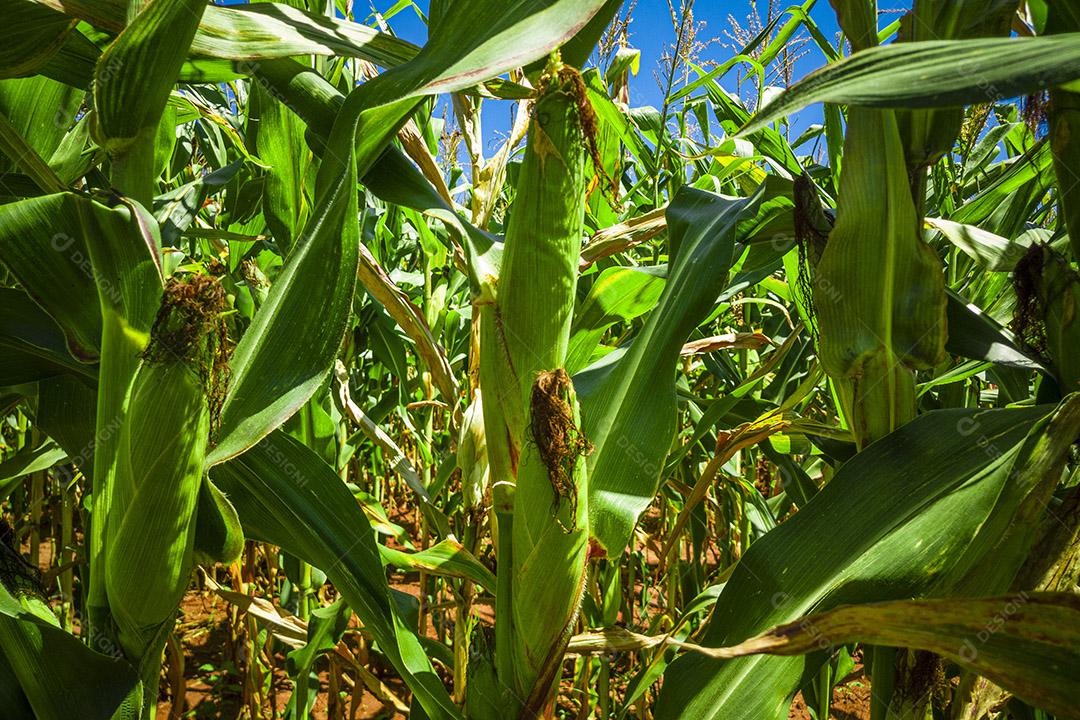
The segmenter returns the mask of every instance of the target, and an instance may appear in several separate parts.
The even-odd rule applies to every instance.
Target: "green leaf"
[[[1007,167],[1007,169],[956,210],[951,216],[952,221],[963,224],[980,226],[984,230],[1008,237],[1013,237],[1020,232],[1026,219],[1028,207],[1022,207],[1011,227],[1002,225],[1000,215],[1003,207],[1012,203],[1015,197],[1037,201],[1052,182],[1051,170],[1053,157],[1049,143],[1043,140],[1036,143]]]
[[[1075,671],[1080,665],[1080,598],[1071,593],[1021,592],[1002,597],[901,601],[843,607],[776,627],[734,647],[704,650],[711,656],[731,658],[760,653],[789,656],[857,642],[872,645],[905,647],[933,652],[1001,686],[1030,704],[1063,717],[1076,717],[1075,699],[1080,691],[1080,679]]]
[[[37,403],[33,417],[36,424],[66,452],[70,461],[88,478],[93,478],[94,462],[94,450],[100,436],[95,435],[97,394],[68,374],[39,381]],[[120,423],[116,421],[108,427],[110,436],[118,435]]]
[[[572,374],[587,366],[605,331],[615,323],[629,321],[646,313],[656,306],[665,285],[666,268],[643,268],[615,266],[604,270],[594,281],[585,299],[576,310],[567,353],[566,370]]]
[[[142,692],[142,686],[133,667],[118,656],[118,649],[105,646],[99,648],[111,654],[97,652],[66,631],[42,618],[50,612],[41,600],[12,592],[5,585],[0,585],[0,652],[18,682],[35,718],[39,720],[69,720],[76,717],[91,720],[108,720],[114,717],[138,717]],[[5,569],[4,575],[8,578],[14,551],[0,547],[0,563]]]
[[[154,198],[154,214],[159,224],[163,246],[175,247],[183,234],[192,224],[201,211],[208,196],[221,190],[232,179],[243,164],[243,160],[237,160],[216,171],[210,172]]]
[[[97,368],[78,361],[69,353],[64,333],[54,320],[44,311],[23,291],[4,287],[0,292],[0,386],[30,382],[64,373],[76,375],[89,384],[96,384]]]
[[[0,111],[8,118],[14,131],[18,133],[40,157],[47,159],[56,151],[81,104],[84,92],[44,77],[27,78],[0,80]],[[0,159],[0,172],[7,174],[17,167],[15,160],[4,157]],[[0,176],[0,190],[6,185],[2,176]]]
[[[1045,369],[1036,361],[1019,350],[1012,335],[999,326],[994,320],[959,295],[951,291],[947,291],[947,319],[949,334],[945,347],[949,353],[976,360],[983,360],[1010,367],[1026,369]]]
[[[1060,195],[1061,214],[1068,230],[1074,259],[1080,258],[1080,192],[1077,188],[1077,169],[1080,158],[1080,141],[1076,138],[1080,130],[1080,93],[1060,89],[1051,91],[1048,122],[1051,141],[1053,146],[1055,174]],[[1080,31],[1080,12],[1069,3],[1056,2],[1051,5],[1046,28],[1048,34]]]
[[[47,441],[36,448],[26,447],[0,463],[0,499],[4,499],[18,484],[21,479],[30,473],[46,470],[55,464],[66,459],[67,453],[51,441]]]
[[[63,329],[69,351],[75,358],[87,362],[97,361],[100,351],[102,320],[86,236],[76,205],[82,202],[71,195],[59,194],[25,200],[0,206],[0,258],[24,289]],[[56,288],[64,288],[64,292],[55,292]]]
[[[419,50],[409,42],[353,21],[313,13],[282,3],[260,3],[252,5],[226,7],[210,5],[206,7],[190,45],[191,56],[249,62],[302,55],[344,56],[362,58],[383,66],[398,65],[414,57]],[[111,32],[120,32],[127,25],[125,0],[73,0],[64,2],[59,6],[68,14]]]
[[[967,104],[993,102],[1058,86],[1080,78],[1080,32],[1046,37],[1000,38],[899,43],[860,51],[843,60],[820,69],[794,85],[757,113],[739,132],[739,137],[745,137],[816,102],[835,103],[863,107],[908,109],[959,106]]]
[[[1011,271],[1023,256],[1027,247],[1022,244],[981,229],[977,227],[939,218],[926,218],[926,226],[938,231],[952,244],[971,258],[981,267],[989,271],[1000,272]]]
[[[641,513],[649,506],[658,488],[661,470],[675,431],[676,409],[675,381],[678,353],[689,335],[706,317],[724,286],[733,257],[737,223],[754,209],[761,195],[748,199],[734,199],[684,187],[668,207],[667,217],[674,257],[660,301],[630,345],[612,353],[573,377],[581,401],[584,433],[596,448],[588,458],[590,531],[612,558],[621,554]]]
[[[278,430],[242,455],[211,470],[215,481],[237,509],[247,537],[273,543],[324,571],[412,689],[431,718],[461,717],[434,671],[415,631],[405,625],[391,596],[383,565],[369,521],[340,477],[312,451]]]
[[[362,58],[379,65],[390,67],[404,63],[416,56],[417,48],[408,42],[389,34],[380,32],[357,22],[311,13],[280,3],[259,3],[248,6],[208,8],[191,45],[191,55],[248,61],[303,55],[315,55]]]
[[[359,233],[355,165],[348,159],[343,163],[334,156],[324,162],[324,168],[335,167],[339,173],[325,176],[326,185],[319,184],[315,193],[319,200],[305,231],[232,356],[230,382],[221,413],[217,444],[207,457],[210,464],[220,463],[247,450],[294,414],[323,383],[339,350],[352,309],[359,255]],[[348,144],[343,148],[345,158],[352,158]]]
[[[701,644],[716,647],[736,644],[777,624],[789,622],[811,611],[823,611],[845,604],[910,598],[930,594],[978,561],[981,545],[973,544],[985,522],[996,514],[1007,516],[1011,507],[997,504],[1015,469],[1025,467],[1027,442],[1046,441],[1047,407],[982,411],[963,409],[935,411],[920,417],[854,456],[795,516],[755,542],[745,554],[722,591]],[[724,661],[686,655],[669,667],[657,709],[657,718],[695,717],[726,718],[735,713],[764,720],[785,718],[807,662],[804,658],[748,658]],[[1062,457],[1064,441],[1058,440],[1055,452]],[[1054,435],[1070,435],[1066,427]]]
[[[30,0],[6,0],[4,4],[4,22],[0,37],[0,78],[15,77],[32,74],[60,49],[69,33],[74,29],[74,22],[63,14]]]
[[[270,165],[263,197],[263,212],[270,231],[281,247],[288,251],[294,246],[310,211],[304,192],[304,183],[311,160],[311,154],[304,140],[304,124],[301,118],[287,107],[280,99],[259,85],[253,83],[249,104],[249,138],[253,136],[259,158]]]
[[[367,171],[424,96],[461,90],[545,56],[575,35],[605,5],[605,0],[529,0],[509,6],[501,0],[476,0],[464,5],[459,4],[432,27],[429,41],[412,61],[390,69],[356,89],[347,97],[336,122],[334,133],[354,139],[356,145],[356,160],[361,176]],[[329,147],[341,147],[332,134]]]
[[[138,139],[155,131],[169,95],[180,71],[206,4],[205,0],[151,0],[100,57],[97,64],[93,88],[94,111],[90,128],[98,144],[111,153],[122,153]]]
[[[382,545],[378,546],[381,556],[387,564],[406,571],[421,570],[433,575],[469,579],[491,594],[495,593],[495,575],[456,540],[448,538],[424,550],[411,553],[401,551]]]
[[[308,623],[307,643],[301,648],[291,651],[286,658],[286,667],[294,683],[294,691],[290,698],[287,712],[291,712],[293,717],[308,717],[315,698],[314,694],[308,699],[309,676],[319,656],[334,649],[347,627],[353,611],[340,599],[330,605],[313,610]]]

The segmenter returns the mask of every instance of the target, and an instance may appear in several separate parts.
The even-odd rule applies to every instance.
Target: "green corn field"
[[[1080,3],[1070,0],[748,0],[412,0],[386,1],[0,0],[0,720],[361,719],[466,720],[1063,720],[1080,717]]]

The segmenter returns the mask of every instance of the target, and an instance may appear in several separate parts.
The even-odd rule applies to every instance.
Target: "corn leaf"
[[[949,336],[945,347],[949,353],[976,360],[988,361],[1008,367],[1045,370],[1040,363],[1017,348],[1015,338],[975,306],[954,292],[947,290],[947,317]]]
[[[842,607],[771,629],[734,647],[702,650],[713,658],[731,658],[760,653],[789,656],[857,642],[866,644],[905,647],[935,652],[970,671],[986,677],[1031,704],[1065,718],[1078,718],[1075,701],[1080,685],[1075,669],[1080,665],[1080,599],[1072,593],[1020,592],[1000,597],[900,601]]]
[[[439,576],[463,578],[471,580],[490,593],[495,594],[495,575],[456,540],[447,538],[424,550],[411,553],[380,545],[379,551],[385,563],[401,570],[410,571],[423,571]]]
[[[1026,247],[1020,243],[974,226],[939,218],[926,218],[925,222],[928,227],[937,231],[952,244],[978,263],[980,267],[996,272],[1006,272],[1012,270],[1025,253]]]
[[[18,485],[20,480],[28,474],[48,469],[57,463],[64,461],[67,457],[67,453],[50,440],[35,448],[29,447],[24,448],[0,463],[0,500],[6,498]]]
[[[206,4],[205,0],[152,0],[119,35],[98,60],[93,89],[94,109],[91,128],[96,140],[103,148],[116,153],[124,151],[134,142],[155,130],[184,60]]]
[[[304,122],[276,97],[260,85],[253,83],[249,103],[248,129],[249,139],[254,136],[258,158],[271,166],[267,176],[262,206],[269,230],[286,252],[291,251],[302,231],[310,210],[304,186],[311,159],[311,154],[304,140]]]
[[[418,49],[409,42],[352,21],[320,15],[281,3],[260,3],[255,5],[226,7],[211,5],[205,9],[190,47],[191,56],[232,60],[253,61],[302,55],[335,55],[361,58],[383,66],[394,66],[415,57]],[[126,26],[126,0],[42,0],[41,5],[48,6],[108,31],[119,32]]]
[[[74,22],[64,15],[29,0],[7,0],[4,7],[5,21],[0,38],[0,78],[16,77],[31,74],[57,52],[63,44],[69,32],[73,30]]]
[[[573,374],[587,366],[605,330],[618,322],[629,321],[646,313],[654,308],[659,300],[665,285],[663,269],[626,267],[616,266],[605,270],[596,278],[585,299],[577,309],[572,326],[566,363],[567,371]]]
[[[283,272],[273,284],[268,297],[239,342],[232,357],[230,383],[222,409],[217,444],[207,459],[213,465],[244,452],[295,413],[325,380],[339,348],[351,310],[359,256],[359,237],[356,180],[349,144],[341,149],[346,160],[328,159],[323,166],[335,168],[339,173],[325,176],[316,189],[318,203]]]
[[[824,611],[840,605],[924,596],[949,583],[958,563],[962,572],[974,563],[993,563],[992,558],[967,556],[987,546],[971,546],[986,519],[1011,511],[997,504],[1015,469],[1027,467],[1031,451],[1060,461],[1077,430],[1075,417],[1068,420],[1072,427],[1047,429],[1051,409],[1045,407],[983,411],[943,410],[923,415],[850,459],[798,514],[751,545],[722,591],[701,644],[716,647],[736,644],[777,624],[790,622],[808,612]],[[687,655],[670,665],[657,709],[657,717],[727,718],[735,714],[764,719],[784,718],[808,660],[804,658],[747,658],[725,661]],[[1062,411],[1075,415],[1075,400]],[[1056,484],[1056,476],[1041,479]]]
[[[54,195],[25,200],[0,206],[0,258],[26,291],[62,327],[68,350],[72,356],[85,362],[97,361],[100,352],[102,321],[97,301],[97,290],[92,272],[82,224],[74,210],[72,196]],[[52,292],[57,287],[66,288],[64,293]]]
[[[791,87],[771,103],[760,110],[739,132],[739,136],[748,136],[816,102],[835,103],[878,108],[931,108],[997,101],[1065,84],[1080,78],[1080,33],[1068,33],[1055,36],[1025,38],[928,41],[895,44],[863,50],[813,73]]]
[[[43,378],[65,373],[76,375],[91,384],[96,383],[96,367],[78,361],[69,353],[64,333],[54,320],[23,291],[5,288],[0,290],[0,386],[32,382]]]
[[[48,614],[40,600],[15,597],[5,586],[0,585],[0,654],[17,682],[15,687],[5,687],[4,693],[17,693],[20,686],[23,698],[22,709],[25,714],[19,714],[20,705],[4,705],[5,717],[45,720],[68,720],[76,717],[91,720],[108,720],[114,717],[138,717],[142,691],[142,686],[133,668],[123,659],[93,650],[74,636],[42,618],[41,614],[28,610],[28,603],[36,603]],[[5,556],[0,562],[5,564],[11,560]]]
[[[93,479],[94,449],[97,443],[96,431],[96,415],[97,393],[69,375],[61,375],[39,381],[34,419],[46,434],[65,450],[70,461],[88,478]],[[115,434],[119,428],[118,424],[111,430]]]
[[[45,77],[33,77],[16,79],[0,80],[0,110],[7,118],[13,128],[41,158],[50,158],[59,146],[82,101],[83,92]],[[0,161],[0,172],[7,174],[16,168],[18,158],[2,157]],[[0,192],[7,184],[4,177],[0,174]]]
[[[684,188],[668,207],[667,216],[674,256],[660,301],[630,345],[612,353],[575,376],[574,381],[581,399],[584,433],[596,448],[588,458],[590,531],[612,557],[620,555],[640,514],[651,503],[659,485],[660,473],[676,427],[675,367],[681,347],[695,327],[705,318],[723,287],[734,253],[736,228],[740,219],[753,210],[760,198],[736,199]]]

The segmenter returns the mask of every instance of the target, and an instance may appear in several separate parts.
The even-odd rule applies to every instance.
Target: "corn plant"
[[[238,688],[237,717],[310,717],[323,694],[327,717],[356,716],[365,695],[414,718],[787,718],[798,694],[809,718],[829,718],[836,688],[861,667],[871,719],[1078,717],[1080,518],[1076,442],[1080,432],[1078,221],[1077,84],[1080,80],[1080,17],[1066,0],[916,0],[892,23],[873,0],[832,0],[841,37],[827,38],[814,0],[777,12],[729,58],[703,63],[693,38],[692,2],[682,4],[662,109],[628,106],[641,57],[631,46],[632,8],[616,0],[408,1],[366,18],[348,4],[0,0],[0,359],[0,708],[11,718],[135,718],[185,714],[185,616],[198,596],[228,607],[228,640],[216,647]],[[819,53],[823,67],[783,90],[764,85],[775,62],[787,78],[796,41]],[[486,158],[483,105],[515,103],[511,131]],[[407,8],[428,25],[420,48],[391,33],[394,14]],[[792,117],[821,102],[824,122],[792,138]],[[282,674],[290,684],[283,710],[276,695]]]

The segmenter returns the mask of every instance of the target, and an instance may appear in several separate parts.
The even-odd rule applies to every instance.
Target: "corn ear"
[[[854,108],[850,109],[837,220],[816,270],[813,305],[818,315],[820,357],[823,367],[836,383],[858,444],[862,447],[915,417],[914,370],[935,366],[943,356],[946,337],[946,299],[942,266],[934,251],[920,238],[919,217],[911,195],[899,132],[893,112]]]
[[[562,64],[557,55],[550,60],[540,80],[529,128],[528,140],[508,223],[502,265],[492,298],[481,301],[481,381],[484,419],[499,560],[496,633],[498,678],[525,707],[505,708],[505,716],[536,714],[547,699],[580,598],[587,548],[584,471],[576,450],[554,476],[545,465],[536,441],[535,383],[544,378],[549,410],[559,400],[558,427],[581,427],[569,379],[564,370],[572,320],[585,206],[587,146],[596,124],[578,71]]]
[[[240,557],[244,544],[244,535],[238,514],[231,502],[227,498],[208,477],[204,477],[200,487],[197,509],[194,541],[195,559],[198,564],[211,565],[215,563],[230,564]]]
[[[519,472],[514,504],[513,547],[513,616],[516,687],[520,696],[526,698],[526,709],[536,713],[545,704],[556,677],[579,610],[589,546],[586,462],[591,446],[580,431],[580,411],[571,380],[562,368],[553,372],[540,374],[535,382],[530,411],[530,430]]]
[[[128,418],[121,436],[121,458],[118,476],[122,477],[124,497],[118,497],[116,531],[110,533],[106,565],[106,584],[110,608],[119,630],[119,639],[129,657],[140,658],[147,650],[146,644],[163,623],[170,622],[187,587],[194,560],[194,522],[210,426],[208,406],[201,381],[181,360],[162,364],[147,362],[140,368],[131,393]]]
[[[469,508],[476,508],[482,505],[488,490],[489,472],[487,457],[487,447],[484,429],[482,392],[478,388],[474,394],[473,400],[465,411],[459,434],[457,457],[457,465],[462,474],[462,485],[465,505]]]
[[[105,588],[118,639],[130,661],[146,659],[148,673],[155,666],[163,640],[187,586],[194,561],[195,521],[211,427],[211,399],[222,384],[224,337],[219,316],[224,307],[224,293],[217,281],[204,275],[184,280],[171,279],[167,284],[147,349],[129,391],[125,421],[121,429],[112,508],[109,514],[105,566]]]
[[[526,150],[507,227],[504,253],[493,305],[486,305],[482,333],[481,383],[485,388],[485,419],[497,405],[513,445],[523,436],[532,382],[538,372],[563,366],[568,346],[582,236],[585,205],[585,175],[586,157],[582,113],[588,112],[585,86],[576,71],[559,63],[551,63],[545,73],[530,125]],[[516,458],[519,447],[511,447],[510,456]]]

